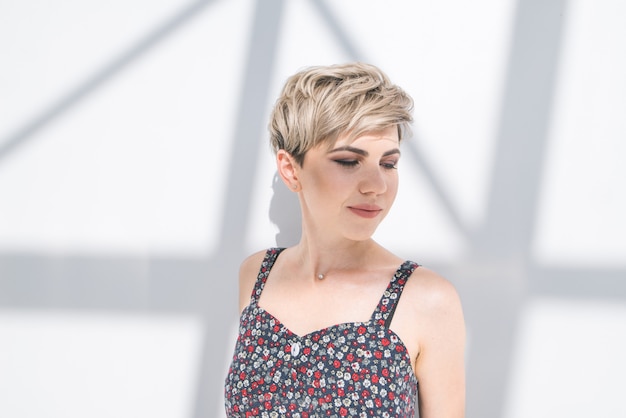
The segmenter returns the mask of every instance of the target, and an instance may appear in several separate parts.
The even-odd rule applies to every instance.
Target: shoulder
[[[455,309],[460,308],[460,299],[457,291],[454,285],[447,279],[435,272],[425,267],[419,266],[414,271],[410,278],[405,285],[405,291],[416,307],[426,311],[438,312],[442,310]]]
[[[239,272],[239,307],[241,312],[248,304],[258,275],[259,270],[267,252],[267,250],[262,250],[250,255],[244,259],[240,265]]]
[[[438,416],[463,416],[465,385],[464,381],[465,325],[460,298],[454,285],[448,280],[427,268],[418,267],[406,283],[405,289],[409,320],[412,325],[412,332],[408,331],[418,348],[414,366],[415,373],[420,383],[420,415],[425,417]]]
[[[268,250],[261,250],[250,255],[245,258],[240,265],[239,272],[240,281],[251,275],[254,276],[252,282],[255,279]]]
[[[423,358],[425,354],[437,353],[441,355],[446,352],[455,351],[457,355],[463,349],[465,342],[465,324],[461,300],[455,287],[450,281],[433,271],[423,267],[418,267],[414,272],[406,284],[402,297],[408,309],[408,319],[412,322],[419,341],[419,357]]]
[[[418,351],[421,357],[429,346],[437,346],[445,341],[463,346],[465,338],[465,323],[461,301],[455,286],[448,280],[432,270],[421,266],[415,269],[406,284],[400,301],[404,315],[405,325],[411,328],[411,333],[418,343]]]

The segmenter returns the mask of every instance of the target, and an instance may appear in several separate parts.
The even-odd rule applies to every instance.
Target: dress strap
[[[258,303],[259,299],[268,277],[271,269],[275,261],[284,248],[269,248],[266,252],[259,271],[255,285],[252,292],[250,302],[253,303]]]
[[[415,269],[420,265],[412,261],[407,260],[397,269],[389,283],[374,312],[372,315],[372,321],[389,329],[392,320],[399,300],[405,285],[407,281]]]

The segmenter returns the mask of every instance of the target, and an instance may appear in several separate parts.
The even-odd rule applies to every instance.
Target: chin
[[[347,232],[343,235],[350,240],[358,242],[370,240],[373,236],[377,228],[361,228],[355,230],[349,231],[345,231]]]

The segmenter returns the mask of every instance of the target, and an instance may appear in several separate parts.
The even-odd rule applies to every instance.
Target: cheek
[[[392,201],[394,200],[397,195],[399,183],[397,175],[395,175],[388,183],[388,193]]]
[[[319,213],[326,211],[332,212],[337,203],[343,200],[345,192],[348,187],[348,182],[346,178],[331,170],[317,170],[309,175],[303,183],[303,196],[311,209]]]
[[[321,170],[315,173],[316,174],[312,179],[315,187],[322,193],[340,193],[350,188],[354,183],[355,179],[341,167],[332,167],[332,166],[325,170]]]

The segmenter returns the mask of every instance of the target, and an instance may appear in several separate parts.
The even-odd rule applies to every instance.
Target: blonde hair
[[[271,146],[274,152],[284,148],[302,166],[306,152],[319,144],[326,142],[330,148],[341,134],[348,134],[353,140],[365,133],[382,130],[392,126],[397,126],[400,139],[410,134],[410,125],[412,121],[413,100],[405,91],[391,82],[385,73],[373,65],[358,62],[339,65],[309,67],[288,78],[272,112],[269,126]]]

